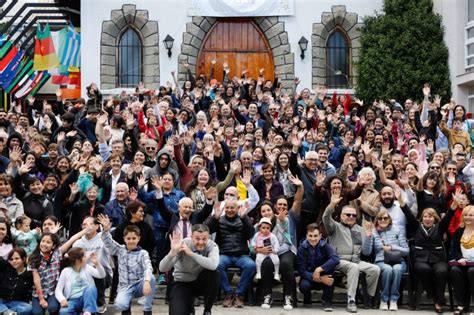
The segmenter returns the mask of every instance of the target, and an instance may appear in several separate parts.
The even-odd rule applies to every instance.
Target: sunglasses
[[[441,168],[438,166],[430,166],[430,169],[434,169],[438,170]]]
[[[357,217],[357,214],[349,213],[344,213],[345,216],[355,218]]]
[[[146,147],[146,150],[153,150],[156,148],[154,147]]]
[[[380,221],[389,221],[389,217],[385,216],[386,217],[378,217],[377,220]]]

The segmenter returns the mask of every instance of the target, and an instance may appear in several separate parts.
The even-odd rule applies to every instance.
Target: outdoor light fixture
[[[301,59],[304,59],[305,55],[304,54],[307,48],[308,42],[308,40],[303,36],[302,36],[298,43],[301,50],[301,56],[300,54]]]
[[[168,55],[170,58],[172,54],[171,50],[173,46],[174,40],[169,34],[168,34],[164,40],[163,41],[164,44],[166,49],[168,49]]]

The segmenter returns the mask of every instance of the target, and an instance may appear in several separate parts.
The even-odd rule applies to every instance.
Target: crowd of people
[[[283,89],[278,79],[266,81],[263,69],[257,78],[249,78],[245,70],[240,77],[229,77],[230,69],[224,64],[224,82],[217,82],[212,68],[210,76],[194,76],[186,63],[187,80],[178,83],[175,75],[155,92],[139,84],[133,93],[104,97],[95,83],[87,87],[87,99],[65,100],[59,91],[56,100],[39,102],[32,97],[12,103],[8,111],[0,110],[0,313],[35,314],[90,314],[106,312],[106,289],[110,288],[108,302],[123,314],[131,314],[131,301],[138,297],[145,314],[151,314],[157,285],[167,285],[166,295],[170,315],[194,314],[196,301],[201,296],[205,315],[210,313],[220,291],[223,307],[244,307],[246,294],[254,281],[258,286],[257,302],[264,309],[272,308],[274,283],[283,283],[283,309],[292,310],[295,302],[294,287],[298,288],[308,306],[313,302],[312,291],[322,290],[322,310],[333,311],[332,298],[335,284],[347,287],[347,312],[357,312],[358,304],[396,312],[401,294],[400,283],[408,271],[420,292],[425,290],[433,300],[433,311],[444,312],[446,287],[449,277],[454,288],[456,314],[468,312],[474,279],[474,193],[470,186],[474,182],[473,129],[465,107],[452,100],[444,104],[426,83],[412,99],[364,102],[349,95],[328,94],[326,87],[300,88],[297,77],[292,88]],[[240,269],[239,283],[234,288],[227,272],[231,267]],[[365,289],[361,291],[360,279],[365,280]]]

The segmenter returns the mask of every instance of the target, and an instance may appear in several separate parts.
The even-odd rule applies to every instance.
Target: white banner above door
[[[294,15],[294,0],[187,0],[187,12],[189,16],[200,16],[223,17],[237,17],[260,16],[285,16]]]

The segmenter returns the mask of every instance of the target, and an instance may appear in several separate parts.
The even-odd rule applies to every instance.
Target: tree
[[[356,93],[358,97],[369,103],[376,99],[381,99],[385,100],[394,98],[401,102],[409,98],[422,99],[421,89],[424,83],[429,83],[432,87],[432,93],[439,95],[448,101],[451,95],[451,87],[448,60],[448,50],[443,39],[444,30],[441,24],[441,17],[433,12],[433,5],[431,0],[384,0],[384,13],[365,18],[362,28],[360,60],[357,64],[359,79]]]

